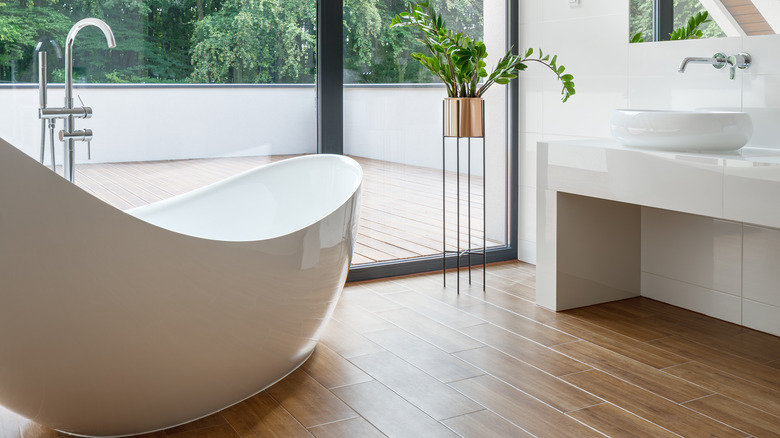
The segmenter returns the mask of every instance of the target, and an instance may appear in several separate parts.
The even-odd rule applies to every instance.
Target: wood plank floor
[[[364,181],[361,214],[353,264],[360,264],[433,255],[442,252],[442,173],[436,170],[358,157],[354,157],[364,169]],[[122,210],[143,205],[177,195],[267,163],[291,156],[272,156],[99,164],[79,164],[76,168],[76,183],[91,194]],[[472,177],[472,247],[482,247],[482,177]],[[447,210],[448,250],[456,250],[456,174],[448,171],[446,199]],[[467,200],[465,195],[461,201],[462,234],[460,248],[467,248],[466,225],[469,218],[466,212]],[[489,240],[488,246],[501,245],[499,241]],[[465,188],[466,176],[462,174],[462,183]]]
[[[462,288],[459,296],[453,288],[441,288],[441,273],[348,284],[315,354],[301,368],[271,388],[242,403],[194,423],[151,434],[145,438],[334,437],[592,437],[780,437],[780,339],[645,298],[638,298],[557,313],[534,306],[535,267],[515,261],[488,266],[486,292],[477,284]],[[0,438],[38,438],[54,436],[58,433],[0,410]],[[453,272],[447,282],[454,285]]]

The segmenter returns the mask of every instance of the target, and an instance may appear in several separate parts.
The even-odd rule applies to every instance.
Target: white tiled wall
[[[559,84],[548,71],[533,65],[520,75],[520,162],[519,213],[520,260],[536,263],[535,223],[536,145],[537,141],[587,137],[610,138],[608,122],[611,111],[617,108],[692,109],[711,108],[742,110],[750,112],[754,120],[755,131],[749,146],[780,149],[780,70],[780,36],[741,37],[675,42],[628,44],[628,24],[629,2],[625,0],[581,0],[578,7],[570,7],[568,0],[519,0],[520,49],[542,47],[546,53],[557,54],[559,60],[575,78],[577,93],[567,104],[560,103]],[[737,72],[736,80],[729,80],[727,71],[700,64],[689,65],[685,74],[677,73],[677,67],[684,56],[711,56],[717,52],[732,53],[746,51],[753,56],[753,65],[747,70]]]
[[[642,211],[641,264],[641,295],[762,331],[780,336],[780,273],[777,268],[777,261],[780,257],[780,230],[701,216],[643,207]]]
[[[581,0],[579,7],[571,8],[567,0],[519,0],[520,40],[518,44],[521,53],[528,47],[544,49],[545,53],[557,54],[559,60],[574,76],[578,94],[564,104],[560,102],[560,84],[549,71],[538,65],[532,65],[520,75],[520,129],[519,246],[520,260],[536,263],[535,229],[536,205],[536,145],[537,141],[585,137],[603,137],[609,135],[606,124],[612,109],[627,106],[628,72],[628,53],[625,42],[628,32],[628,2],[624,0]]]
[[[643,272],[648,272],[671,279],[740,297],[742,288],[742,224],[734,222],[652,208],[642,208],[642,242],[641,255]]]
[[[778,260],[780,260],[780,230],[770,229],[745,225],[744,230],[744,250],[745,254],[743,271],[744,279],[743,297],[753,301],[776,307],[776,312],[780,315],[780,272],[778,268]]]
[[[715,290],[642,271],[641,277],[642,291],[643,296],[684,308],[737,324],[742,324],[741,311],[742,298]]]

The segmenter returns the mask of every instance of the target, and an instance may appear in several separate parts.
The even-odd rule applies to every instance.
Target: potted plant
[[[429,0],[410,5],[409,11],[400,13],[392,19],[390,27],[415,27],[423,33],[420,40],[428,49],[431,56],[420,53],[414,53],[410,56],[418,61],[436,76],[445,84],[448,96],[445,100],[445,136],[478,137],[483,136],[482,95],[494,84],[506,84],[517,77],[516,72],[526,70],[528,62],[537,62],[549,68],[562,83],[562,101],[566,102],[575,92],[572,74],[564,74],[565,67],[557,64],[557,55],[551,58],[539,49],[538,57],[533,57],[534,53],[533,49],[528,49],[524,56],[513,55],[510,49],[488,75],[485,60],[488,54],[484,43],[448,29],[440,14],[436,13]]]

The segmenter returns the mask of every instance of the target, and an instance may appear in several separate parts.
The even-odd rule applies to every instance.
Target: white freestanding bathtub
[[[362,179],[360,165],[347,157],[322,155],[301,157],[270,164],[175,198],[123,213],[73,185],[0,139],[0,404],[36,422],[77,435],[118,436],[157,430],[186,422],[226,408],[272,385],[302,364],[311,353],[339,297],[349,268],[356,230]]]

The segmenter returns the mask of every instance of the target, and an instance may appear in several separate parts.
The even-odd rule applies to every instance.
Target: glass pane
[[[442,105],[447,91],[427,69],[410,57],[411,53],[427,51],[412,28],[389,28],[392,17],[408,9],[411,2],[402,0],[345,0],[344,115],[344,153],[357,159],[364,168],[366,176],[359,234],[353,264],[361,264],[441,254],[443,245],[442,225],[446,222],[448,250],[456,250],[456,178],[455,144],[448,140],[446,172],[442,173]],[[487,183],[487,246],[504,246],[507,241],[506,87],[495,86],[485,95],[487,178],[482,177],[482,139],[472,139],[471,210],[473,247],[481,247],[484,234],[482,185]],[[506,51],[506,14],[504,2],[491,2],[479,0],[440,0],[431,3],[442,13],[448,28],[485,41],[489,55],[486,63],[491,67]],[[468,245],[467,140],[461,141],[461,250]],[[442,190],[443,178],[447,183],[445,195]],[[446,221],[443,216],[444,199],[447,213]]]
[[[0,2],[0,136],[36,159],[41,158],[41,121],[36,117],[39,105],[37,52],[47,52],[48,106],[64,106],[64,51],[66,34],[77,21],[88,16],[102,19],[111,27],[116,38],[116,48],[108,49],[105,36],[97,27],[86,27],[79,31],[73,45],[74,98],[78,94],[93,111],[93,118],[75,120],[76,129],[90,128],[94,133],[89,161],[86,143],[76,142],[76,183],[120,208],[130,208],[195,188],[260,164],[290,156],[316,152],[316,110],[315,79],[316,0],[264,0],[251,3],[239,0],[120,0],[112,2],[42,0],[34,2]],[[61,166],[64,158],[60,141],[54,143],[56,166]],[[44,163],[50,165],[51,144],[46,141]],[[55,134],[64,127],[62,120],[56,120]]]
[[[675,0],[674,5],[674,22],[673,26],[675,30],[679,29],[687,24],[689,19],[698,13],[708,11],[699,0]],[[723,37],[725,35],[719,26],[710,16],[709,20],[698,27],[702,32],[701,38]]]
[[[629,39],[638,34],[642,39],[644,41],[652,41],[653,35],[653,0],[630,0]]]
[[[654,4],[653,0],[630,0],[629,38],[632,39],[638,34],[642,41],[649,42],[653,40],[653,36]],[[698,0],[674,0],[673,5],[673,20],[672,27],[674,31],[682,28],[687,24],[689,19],[698,13],[707,11],[704,5]],[[701,37],[695,34],[688,38],[706,38],[721,37],[726,36],[719,26],[713,19],[711,14],[707,21],[701,24],[698,29],[702,31]]]

